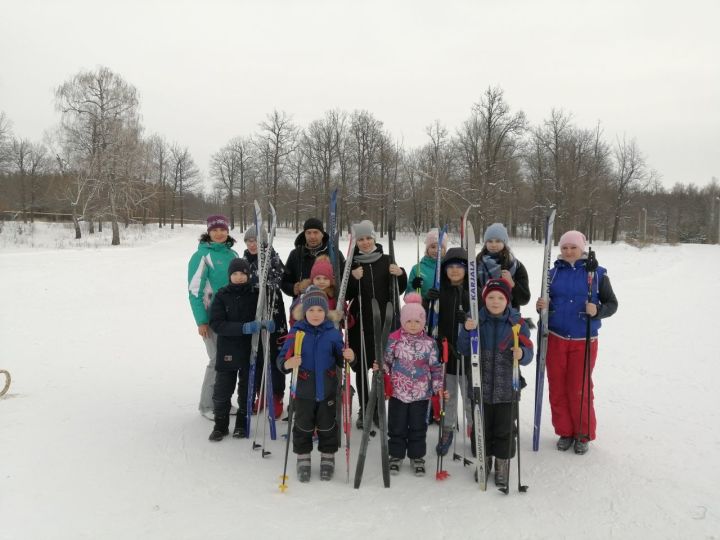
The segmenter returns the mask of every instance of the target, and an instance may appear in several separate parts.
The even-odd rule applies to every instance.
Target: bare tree
[[[96,184],[92,191],[97,195],[100,213],[110,218],[112,227],[112,245],[120,245],[118,220],[121,208],[119,200],[122,196],[123,180],[128,180],[128,171],[123,169],[128,163],[128,153],[136,152],[141,130],[138,112],[139,102],[136,89],[105,66],[93,71],[82,71],[58,87],[55,92],[56,108],[61,112],[61,134],[70,159],[69,168],[85,181]]]
[[[248,165],[250,157],[248,140],[238,137],[230,140],[222,149],[211,157],[211,175],[215,180],[217,185],[221,187],[225,194],[230,213],[231,229],[235,227],[235,199],[238,192],[242,201],[241,216],[243,229],[245,228],[247,219],[244,201],[246,197],[246,180]]]
[[[176,201],[179,201],[180,219],[180,226],[184,227],[184,201],[186,192],[191,190],[196,187],[199,180],[199,171],[187,147],[181,147],[174,143],[170,149],[169,167],[170,165],[170,182],[173,192],[171,215],[175,215]],[[171,223],[171,228],[174,228],[174,219]]]
[[[614,209],[614,221],[611,242],[615,243],[618,238],[623,209],[629,202],[634,190],[645,188],[644,184],[648,177],[645,160],[638,147],[635,138],[627,142],[624,136],[622,140],[618,139],[614,150],[615,168],[615,174],[613,180],[613,184],[615,192]]]
[[[39,190],[40,177],[47,172],[49,165],[47,150],[43,144],[35,144],[26,139],[13,139],[10,151],[10,158],[12,170],[16,173],[19,185],[20,205],[23,221],[27,223],[28,219],[32,222],[34,221],[34,211]]]
[[[0,173],[3,173],[11,160],[12,125],[4,112],[0,110]]]
[[[269,163],[272,172],[271,176],[272,180],[271,196],[272,204],[277,207],[278,197],[278,187],[283,171],[283,166],[287,157],[294,151],[296,143],[298,130],[292,121],[292,118],[284,112],[279,112],[275,109],[272,114],[268,115],[266,121],[260,124],[261,134],[267,145],[269,152]]]

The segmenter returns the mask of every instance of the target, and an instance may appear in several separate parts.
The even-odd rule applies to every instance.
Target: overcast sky
[[[531,1],[495,0],[377,1],[162,1],[0,0],[0,109],[12,120],[15,135],[37,140],[60,119],[53,106],[53,89],[82,69],[107,66],[136,87],[140,93],[143,122],[147,133],[158,133],[189,148],[204,174],[211,155],[233,136],[250,134],[272,109],[285,110],[303,127],[330,108],[370,110],[406,148],[426,143],[425,127],[437,118],[453,133],[489,85],[501,85],[513,110],[523,110],[532,124],[541,123],[555,106],[571,113],[578,126],[592,128],[599,119],[610,142],[617,136],[635,137],[650,166],[660,172],[667,187],[679,181],[706,185],[713,176],[720,177],[720,0]]]

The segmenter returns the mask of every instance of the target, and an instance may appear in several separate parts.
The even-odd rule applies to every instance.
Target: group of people
[[[512,254],[507,229],[499,222],[487,227],[476,263],[476,275],[468,275],[468,252],[460,247],[447,247],[447,235],[440,241],[436,228],[426,233],[424,257],[407,273],[383,252],[372,223],[366,220],[353,225],[355,246],[349,262],[338,253],[340,271],[349,263],[351,276],[342,305],[338,305],[339,280],[328,255],[329,236],[318,218],[307,219],[284,265],[271,247],[264,294],[270,308],[266,319],[256,317],[259,293],[258,252],[267,240],[251,226],[244,234],[246,249],[241,258],[235,250],[226,217],[211,215],[188,269],[189,297],[198,332],[204,341],[209,358],[201,393],[199,412],[215,422],[209,440],[218,442],[228,435],[231,416],[237,414],[232,437],[247,438],[245,423],[249,402],[253,413],[269,405],[278,419],[283,413],[287,374],[297,369],[292,440],[300,482],[310,481],[312,440],[317,439],[321,480],[332,479],[339,438],[337,421],[338,379],[346,362],[353,368],[359,406],[357,428],[378,420],[363,417],[369,394],[368,369],[383,369],[388,400],[388,448],[391,474],[398,474],[406,456],[415,475],[424,475],[428,423],[444,412],[436,454],[447,454],[459,429],[458,406],[461,395],[464,416],[470,420],[470,333],[476,331],[480,339],[486,470],[489,475],[494,461],[496,485],[506,486],[510,459],[514,456],[512,373],[514,361],[524,366],[533,360],[533,345],[526,320],[520,316],[519,306],[528,304],[531,298],[526,267]],[[549,308],[547,366],[552,423],[558,436],[557,449],[584,455],[595,436],[592,378],[600,321],[616,312],[617,302],[605,268],[594,269],[591,296],[588,300],[587,241],[580,231],[568,231],[559,238],[560,254],[550,271],[549,307],[539,298],[536,309]],[[376,358],[371,300],[382,306],[393,301],[397,291],[406,291],[398,328],[393,328],[381,359]],[[272,387],[273,403],[266,403],[260,390],[263,363],[258,361],[253,394],[248,397],[251,345],[263,328],[271,337],[265,341],[271,360],[266,380]],[[469,282],[476,279],[481,298],[477,320],[470,316]],[[439,306],[436,337],[428,335],[428,311]],[[588,337],[590,356],[589,373],[583,371]],[[436,260],[442,261],[439,287],[435,285]],[[282,294],[292,297],[288,321]],[[238,398],[236,412],[230,405],[236,387]],[[343,317],[347,322],[347,343],[341,330]],[[258,358],[264,353],[260,342]]]

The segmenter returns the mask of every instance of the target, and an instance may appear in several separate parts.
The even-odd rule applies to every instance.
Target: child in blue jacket
[[[309,482],[311,474],[311,453],[313,446],[313,432],[318,432],[318,449],[321,453],[320,471],[322,480],[330,481],[334,473],[334,455],[338,449],[338,427],[336,421],[336,409],[338,368],[346,361],[354,362],[354,352],[344,346],[342,333],[327,319],[328,301],[324,291],[314,286],[309,286],[302,297],[303,318],[295,323],[278,357],[277,364],[286,373],[299,366],[294,399],[293,451],[297,456],[297,474],[300,482]],[[294,356],[295,335],[299,330],[304,333],[300,355]]]
[[[490,472],[493,455],[495,459],[495,482],[498,487],[506,486],[510,460],[515,454],[513,430],[514,420],[512,413],[513,393],[512,384],[513,362],[516,358],[520,365],[528,365],[533,359],[533,347],[527,326],[517,310],[511,307],[512,287],[505,279],[489,279],[482,292],[483,306],[479,311],[479,321],[467,320],[458,337],[458,349],[462,354],[470,355],[469,331],[478,328],[481,350],[481,360],[484,434],[485,438],[486,472]],[[520,324],[519,347],[515,348],[512,327]]]

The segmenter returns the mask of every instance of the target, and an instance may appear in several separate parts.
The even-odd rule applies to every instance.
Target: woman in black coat
[[[523,264],[515,258],[509,247],[509,237],[506,228],[500,223],[494,223],[487,228],[483,238],[484,244],[482,249],[476,258],[478,287],[480,292],[489,279],[505,279],[512,286],[511,304],[513,308],[520,310],[520,306],[526,305],[529,301],[531,296],[527,271]]]
[[[407,285],[407,275],[403,269],[391,262],[389,255],[383,254],[382,246],[375,242],[376,236],[372,222],[365,220],[353,226],[356,244],[352,261],[353,268],[347,291],[347,300],[354,299],[349,312],[356,322],[349,330],[349,343],[357,358],[362,359],[362,345],[364,340],[365,362],[355,362],[353,368],[356,373],[356,385],[360,406],[356,427],[362,428],[362,419],[368,396],[367,370],[371,368],[375,355],[375,347],[371,301],[374,297],[380,306],[381,318],[384,325],[386,303],[393,302],[394,291],[393,282],[397,278],[398,291],[404,291]]]

